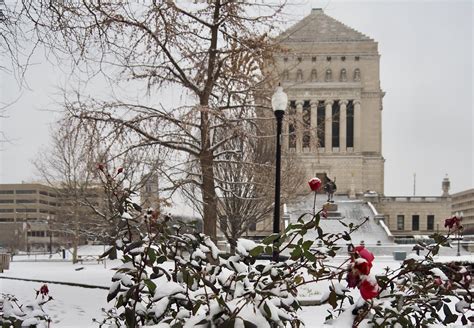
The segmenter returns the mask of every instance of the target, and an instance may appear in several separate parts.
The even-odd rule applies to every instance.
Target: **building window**
[[[427,230],[429,231],[433,231],[434,229],[434,217],[435,219],[434,215],[428,215],[427,218]]]
[[[316,80],[317,82],[317,71],[316,69],[312,69],[311,74],[311,81],[315,82]]]
[[[331,82],[332,80],[332,70],[328,68],[326,71],[325,80],[327,82]]]
[[[352,99],[348,103],[346,110],[347,111],[346,118],[346,146],[349,147],[354,147],[354,104]]]
[[[346,82],[347,80],[347,72],[345,68],[343,68],[342,70],[341,68],[340,77],[340,81],[342,82]]]
[[[16,202],[18,204],[27,204],[36,203],[36,199],[17,199]]]
[[[332,56],[327,56],[327,58],[326,58],[328,62],[330,62],[332,58],[330,57]]]
[[[356,83],[357,82],[361,80],[361,73],[359,68],[356,68],[354,71],[354,75],[353,79]]]
[[[317,131],[318,137],[319,147],[325,147],[325,105],[324,101],[320,101],[318,102],[317,113]]]
[[[337,149],[340,145],[339,143],[340,139],[339,137],[340,129],[339,122],[340,112],[340,108],[339,101],[334,101],[333,105],[332,106],[332,147],[336,147]]]
[[[14,203],[14,200],[12,199],[0,199],[0,204],[10,204]]]
[[[288,81],[289,79],[289,71],[286,69],[285,69],[282,74],[282,78],[280,78],[284,81]]]
[[[296,108],[296,101],[290,101],[289,115],[288,119],[289,119],[288,129],[289,141],[289,148],[296,148],[296,124],[295,120]]]
[[[0,222],[12,222],[15,220],[12,218],[0,218]]]
[[[303,144],[303,148],[309,148],[310,146],[310,139],[311,119],[311,107],[309,99],[308,101],[304,101],[303,106],[302,120],[303,126],[303,138],[302,142]]]
[[[415,231],[419,231],[419,215],[412,215],[412,230]]]
[[[404,225],[404,215],[397,215],[397,230],[401,231],[405,230]]]
[[[301,64],[302,60],[302,57],[298,57],[297,59],[299,63],[300,62]]]
[[[36,190],[16,190],[16,194],[36,194]]]
[[[257,224],[256,222],[252,220],[249,224],[248,227],[249,231],[253,231],[252,232],[257,230]]]
[[[315,56],[312,57],[312,62],[316,62],[317,61],[317,57]]]
[[[13,209],[0,209],[0,213],[13,213]]]
[[[14,191],[12,190],[0,190],[0,194],[14,194]]]
[[[298,69],[297,72],[296,80],[299,81],[303,81],[303,71],[300,69]]]

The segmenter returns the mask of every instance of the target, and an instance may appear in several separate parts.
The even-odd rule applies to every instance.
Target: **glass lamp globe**
[[[276,90],[272,97],[271,104],[272,102],[272,107],[274,112],[280,111],[284,112],[286,109],[288,101],[288,97],[281,86],[278,86]]]

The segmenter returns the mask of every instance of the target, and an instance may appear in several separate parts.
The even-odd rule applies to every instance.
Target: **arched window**
[[[332,70],[328,68],[326,71],[325,80],[327,82],[331,82],[332,80]]]
[[[312,69],[311,74],[311,81],[315,82],[316,80],[317,82],[317,71],[316,69]]]
[[[288,81],[289,79],[289,71],[286,69],[285,69],[282,74],[282,80],[284,81]]]
[[[360,81],[361,79],[361,73],[359,68],[356,68],[354,71],[354,81]]]
[[[346,82],[347,80],[347,72],[345,68],[343,68],[342,70],[341,68],[340,77],[340,81],[342,82]]]
[[[296,80],[299,81],[303,81],[303,73],[301,69],[298,69],[297,72]]]

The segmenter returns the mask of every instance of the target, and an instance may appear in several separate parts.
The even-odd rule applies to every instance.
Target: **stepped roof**
[[[373,39],[325,14],[321,8],[313,8],[310,14],[281,34],[278,38],[282,43],[316,42],[350,42],[373,41]]]

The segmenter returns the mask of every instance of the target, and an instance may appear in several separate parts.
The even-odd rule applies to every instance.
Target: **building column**
[[[301,100],[297,100],[296,103],[296,152],[298,153],[302,152],[302,148],[303,130],[304,129],[303,122],[302,111],[303,113],[303,101]]]
[[[326,100],[325,103],[325,152],[328,153],[332,152],[332,110],[333,100]]]
[[[317,151],[319,141],[318,140],[318,135],[317,131],[318,127],[317,122],[317,116],[318,100],[312,100],[310,104],[311,108],[311,121],[310,119],[311,127],[311,132],[310,136],[311,140],[310,141],[311,149],[312,153]]]
[[[362,118],[361,117],[361,107],[360,100],[354,100],[354,152],[361,152],[361,122]]]
[[[340,134],[340,144],[339,151],[342,152],[346,152],[347,138],[347,107],[348,101],[346,100],[342,100],[339,102],[340,106],[340,112],[339,116],[340,116],[339,122]]]

